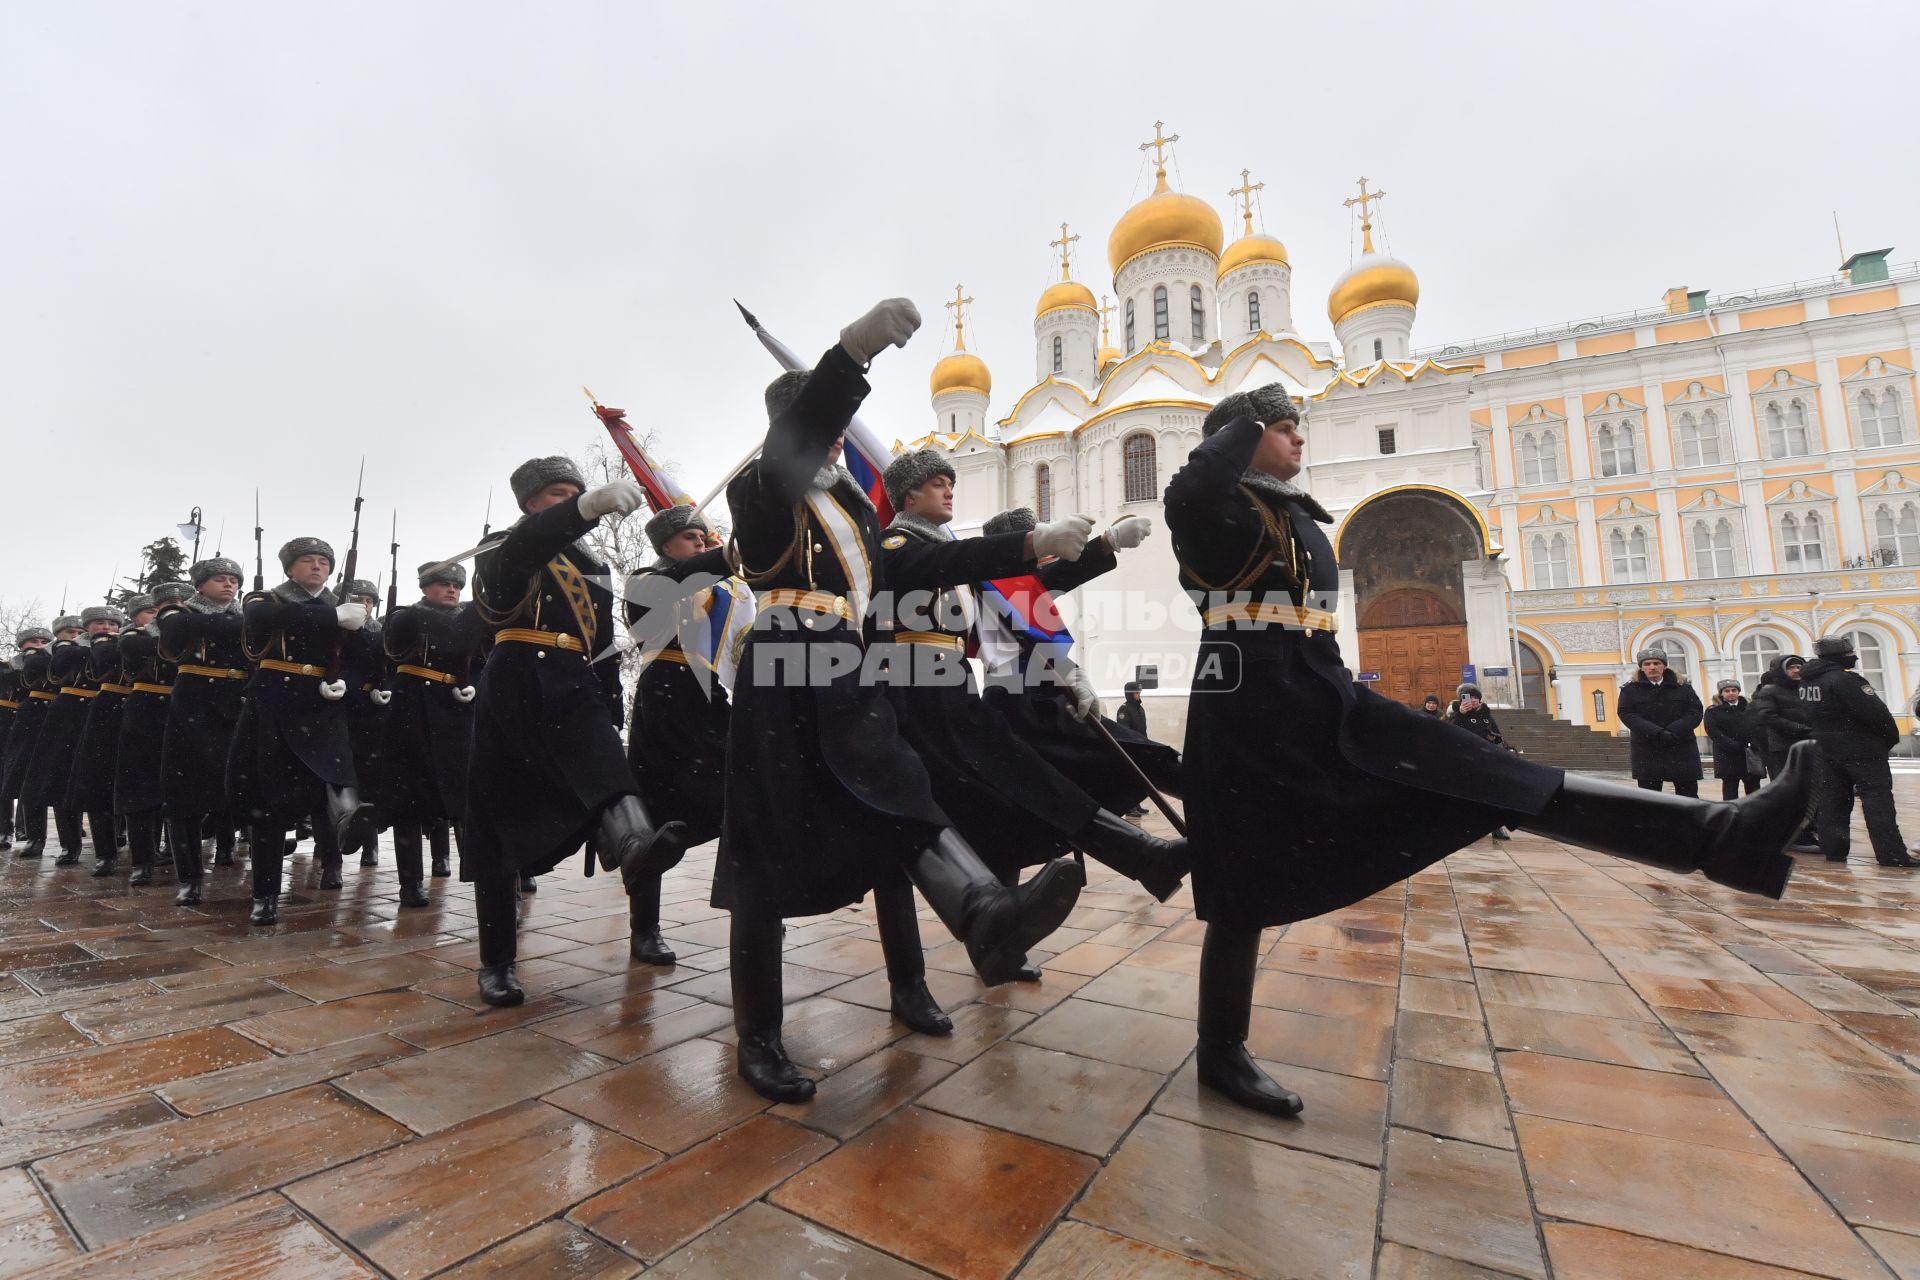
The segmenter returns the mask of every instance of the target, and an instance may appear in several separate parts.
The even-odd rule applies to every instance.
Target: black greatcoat
[[[1203,630],[1192,690],[1183,765],[1197,915],[1247,928],[1284,924],[1340,908],[1404,879],[1493,830],[1540,812],[1562,784],[1562,773],[1475,738],[1357,684],[1343,664],[1335,635],[1274,624],[1255,626],[1223,619]],[[1243,417],[1202,442],[1168,484],[1165,506],[1185,589],[1199,602],[1207,602],[1210,585],[1231,587],[1239,599],[1332,609],[1339,577],[1332,546],[1317,524],[1330,519],[1311,497],[1273,482],[1242,484],[1264,428]],[[1291,537],[1293,548],[1277,546],[1269,527]]]
[[[1038,642],[1032,636],[1015,632],[1021,651],[1018,679],[989,677],[982,698],[1003,716],[1014,733],[1057,770],[1111,812],[1126,813],[1144,801],[1148,789],[1096,731],[1074,714],[1058,679],[1039,678],[1034,669]],[[1113,719],[1103,719],[1104,726],[1120,747],[1160,790],[1177,796],[1181,789],[1179,752],[1173,746],[1150,739],[1143,730],[1124,723],[1130,707],[1123,703]],[[1089,541],[1078,561],[1053,560],[1033,572],[1050,594],[1063,594],[1117,567],[1117,557],[1101,537]]]
[[[51,691],[46,683],[51,658],[44,648],[24,652],[16,657],[17,667],[16,697],[20,704],[9,732],[4,754],[4,769],[0,776],[0,796],[15,800],[22,796],[26,777],[51,700]]]
[[[1634,678],[1622,686],[1617,701],[1617,719],[1630,730],[1630,770],[1635,780],[1664,782],[1701,779],[1703,770],[1694,731],[1703,721],[1703,708],[1698,694],[1685,679],[1669,668],[1657,686],[1636,670]]]
[[[90,813],[112,811],[115,776],[115,765],[125,697],[118,633],[107,633],[94,637],[88,646],[86,680],[97,692],[87,708],[65,797],[65,807],[72,811]]]
[[[377,785],[383,811],[396,823],[417,823],[441,819],[462,820],[466,807],[466,773],[472,738],[473,702],[459,702],[454,690],[473,685],[486,629],[470,603],[444,607],[424,600],[392,612],[382,633],[387,657],[397,667],[388,682],[393,696],[386,710],[381,752],[382,776]],[[443,681],[396,669],[402,665],[438,672],[451,679]]]
[[[805,497],[829,450],[870,388],[858,366],[837,345],[823,356],[794,403],[770,425],[761,456],[728,485],[741,573],[762,597],[754,628],[748,633],[735,686],[727,758],[726,815],[712,901],[726,907],[742,894],[785,916],[817,915],[851,904],[882,882],[898,881],[901,859],[929,844],[950,821],[934,799],[926,768],[902,739],[893,705],[882,689],[859,676],[867,631],[860,621],[765,604],[765,592],[781,587],[846,596],[849,576]],[[864,496],[844,480],[832,494],[856,526],[876,597],[887,588],[876,514]]]
[[[475,608],[491,628],[527,628],[567,634],[584,643],[587,653],[508,640],[495,643],[477,684],[467,782],[467,821],[461,873],[466,880],[494,874],[537,875],[549,871],[585,843],[605,806],[622,796],[639,794],[618,737],[621,704],[619,666],[611,650],[616,622],[607,568],[576,541],[596,524],[580,516],[576,502],[565,501],[522,519],[477,557],[474,579]],[[576,570],[586,583],[593,625],[584,629],[569,605],[556,568]]]
[[[58,694],[49,706],[26,773],[20,800],[28,811],[51,808],[67,811],[66,792],[71,776],[73,760],[84,725],[90,699],[79,692],[68,692],[87,688],[85,669],[88,649],[81,643],[57,642],[49,649],[48,681]]]
[[[193,818],[227,810],[225,779],[227,760],[245,699],[249,669],[242,641],[243,621],[236,602],[231,608],[207,612],[188,605],[158,617],[160,632],[159,654],[163,661],[179,664],[168,711],[163,752],[164,809],[169,818]],[[196,673],[187,667],[227,673],[224,677]]]
[[[1750,776],[1746,758],[1749,746],[1759,750],[1756,740],[1758,736],[1752,703],[1743,697],[1730,706],[1717,696],[1704,713],[1704,724],[1712,746],[1714,776],[1719,779],[1740,779]]]
[[[898,517],[881,540],[881,559],[892,602],[877,617],[876,657],[885,656],[894,667],[887,689],[904,739],[925,764],[937,802],[995,873],[1004,878],[1069,851],[1067,837],[1089,824],[1100,805],[1016,735],[998,712],[979,698],[963,646],[972,638],[973,624],[952,587],[974,594],[973,584],[1029,571],[1024,532],[954,539],[939,528]],[[906,642],[908,634],[950,640],[948,645]]]
[[[0,777],[4,777],[4,761],[6,757],[6,748],[22,695],[19,688],[19,674],[17,668],[9,661],[0,661]],[[11,814],[0,815],[0,820],[10,820]]]
[[[326,700],[319,691],[322,681],[336,676],[342,644],[334,597],[326,589],[313,596],[297,584],[286,582],[271,591],[249,594],[243,602],[246,650],[255,661],[274,660],[308,666],[312,673],[293,673],[256,665],[229,757],[228,790],[230,810],[290,824],[312,815],[323,786],[354,786],[356,782],[345,701]]]
[[[628,757],[654,821],[688,823],[689,847],[716,839],[721,832],[731,702],[727,690],[706,664],[696,668],[682,646],[676,625],[673,635],[657,634],[654,616],[658,609],[641,601],[652,597],[643,585],[630,594],[625,613],[631,633],[643,638],[642,648],[660,651],[644,665],[637,681],[627,742]],[[642,572],[672,579],[728,577],[723,553],[706,552],[677,563],[664,561]],[[736,577],[716,586],[729,591],[748,592]]]
[[[370,696],[375,690],[389,687],[380,620],[372,618],[358,631],[341,631],[339,677],[348,684],[345,699],[354,771],[364,798],[382,801],[381,817],[385,820],[385,776],[380,764],[380,751],[384,741],[388,707],[383,707]]]
[[[148,628],[130,628],[120,635],[120,653],[123,671],[133,691],[126,695],[114,765],[113,812],[125,815],[157,811],[163,806],[163,749],[171,695],[156,690],[170,687],[176,678],[173,664],[159,657],[158,625],[150,624]]]

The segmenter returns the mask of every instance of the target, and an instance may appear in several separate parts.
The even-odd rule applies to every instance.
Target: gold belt
[[[964,640],[960,637],[938,632],[909,631],[896,633],[893,638],[897,643],[931,646],[963,653],[965,648]]]
[[[98,690],[70,686],[61,688],[58,692],[62,695],[72,695],[87,699],[91,699],[97,696]]]
[[[514,642],[556,648],[585,655],[585,646],[581,640],[570,634],[526,628],[506,628],[496,633],[495,642]]]
[[[33,700],[55,700],[57,695],[51,692],[37,690],[29,691],[29,698]]]
[[[325,666],[272,659],[260,659],[258,665],[260,669],[320,678],[326,677],[327,670]]]
[[[822,591],[793,588],[774,588],[758,594],[759,607],[763,609],[781,607],[801,609],[823,615],[835,615],[851,623],[856,621],[850,604],[845,597]]]
[[[100,687],[100,692],[108,692],[123,695],[130,694],[133,690],[132,686],[109,683],[103,683]]]
[[[456,676],[435,669],[409,664],[398,664],[395,668],[397,672],[439,683],[451,685],[456,683]]]
[[[192,675],[217,679],[245,680],[250,673],[241,670],[186,664],[179,664],[176,669],[177,673],[183,675]]]
[[[1333,613],[1294,605],[1260,602],[1216,606],[1205,611],[1203,619],[1206,626],[1215,627],[1230,622],[1269,624],[1300,628],[1309,631],[1338,632],[1338,619]]]
[[[19,708],[19,702],[9,699],[0,699],[0,709],[9,710],[14,710]]]
[[[170,695],[173,689],[169,686],[144,682],[135,682],[132,687],[133,692],[153,694],[164,696]]]

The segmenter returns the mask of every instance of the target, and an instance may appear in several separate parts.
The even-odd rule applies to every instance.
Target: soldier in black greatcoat
[[[286,832],[305,817],[313,818],[322,889],[339,889],[341,849],[373,837],[368,828],[373,815],[358,793],[345,700],[350,689],[340,673],[345,637],[365,626],[368,612],[363,604],[340,604],[325,585],[334,563],[333,547],[321,539],[301,536],[280,547],[279,559],[289,579],[271,590],[251,593],[243,600],[244,644],[254,668],[228,760],[228,802],[251,823],[253,899],[250,921],[258,926],[277,923]]]
[[[22,695],[19,686],[19,674],[14,656],[0,661],[0,779],[3,779],[7,745]],[[0,853],[11,849],[13,832],[13,799],[0,788]]]
[[[1506,824],[1516,826],[1676,872],[1696,871],[1732,887],[1779,897],[1792,864],[1782,851],[1805,810],[1813,770],[1801,748],[1776,785],[1734,804],[1713,804],[1564,775],[1369,691],[1344,666],[1335,634],[1339,565],[1321,525],[1332,521],[1317,501],[1291,483],[1302,467],[1299,410],[1276,384],[1227,397],[1205,416],[1202,441],[1170,483],[1164,499],[1182,582],[1203,618],[1183,759],[1197,916],[1208,923],[1200,969],[1198,1073],[1202,1084],[1244,1105],[1282,1115],[1299,1111],[1300,1099],[1265,1076],[1244,1049],[1262,928],[1320,915],[1380,891]]]
[[[46,651],[55,635],[46,627],[27,626],[16,631],[15,642],[18,652],[9,663],[12,675],[10,699],[18,703],[0,762],[0,808],[4,808],[9,831],[16,831],[22,844],[16,856],[25,859],[42,857],[45,843],[45,811],[39,815],[38,825],[19,803],[46,712],[55,695],[48,683],[50,656]]]
[[[474,605],[494,642],[477,685],[461,875],[474,883],[481,959],[478,981],[486,1004],[513,1006],[525,998],[514,976],[516,880],[547,872],[590,839],[603,868],[619,867],[626,882],[668,870],[684,852],[672,823],[657,829],[643,802],[617,733],[622,707],[614,637],[617,624],[610,572],[579,540],[605,516],[631,514],[644,500],[638,485],[622,480],[590,489],[570,458],[533,458],[515,470],[510,483],[524,516],[477,555]]]
[[[96,855],[93,876],[103,878],[116,873],[118,861],[118,833],[113,811],[115,764],[125,696],[131,691],[122,668],[119,631],[128,622],[118,609],[106,605],[83,609],[82,620],[89,628],[85,680],[93,692],[76,745],[64,801],[66,809],[84,815]],[[136,596],[128,600],[128,607],[151,618],[154,609],[150,597]]]
[[[383,823],[389,816],[383,793],[386,774],[380,762],[390,692],[382,636],[383,625],[378,615],[379,590],[371,580],[350,578],[340,589],[341,602],[363,606],[368,620],[359,630],[342,634],[338,676],[347,684],[346,707],[355,774],[359,782],[363,801],[374,805]],[[377,866],[377,833],[370,823],[359,849],[361,867]]]
[[[77,865],[83,836],[81,814],[66,807],[66,791],[79,738],[84,726],[86,711],[95,691],[85,677],[88,648],[84,638],[88,629],[79,615],[66,615],[54,621],[55,643],[50,647],[46,679],[54,695],[33,750],[21,794],[21,804],[41,833],[39,842],[44,844],[45,812],[52,809],[60,850],[55,866]],[[110,626],[103,618],[98,627]]]
[[[163,751],[167,718],[175,674],[174,665],[159,656],[159,611],[177,609],[194,593],[185,583],[163,583],[153,589],[150,608],[134,609],[119,638],[119,658],[127,687],[114,759],[112,809],[125,825],[131,870],[130,886],[150,885],[157,857],[164,802]]]
[[[230,558],[217,556],[195,563],[188,572],[196,592],[180,606],[160,613],[157,656],[175,669],[164,737],[162,784],[164,814],[179,884],[175,903],[194,906],[202,901],[202,838],[209,821],[222,838],[230,840],[234,822],[224,786],[227,760],[241,712],[250,671],[243,643],[243,622],[237,597],[242,579],[241,565]]]
[[[420,601],[394,610],[382,632],[386,658],[392,663],[381,747],[380,805],[390,822],[400,882],[400,905],[411,909],[430,905],[423,878],[423,843],[429,827],[443,832],[465,815],[467,763],[471,745],[476,676],[485,629],[471,606],[459,602],[468,577],[464,565],[426,564],[419,569]],[[433,876],[448,875],[445,851],[434,849]]]
[[[1820,850],[1829,862],[1847,861],[1854,798],[1857,793],[1876,860],[1881,866],[1907,868],[1920,865],[1907,851],[1897,820],[1888,755],[1901,736],[1890,710],[1860,674],[1853,670],[1859,658],[1851,635],[1822,636],[1816,643],[1815,658],[1805,664],[1798,693],[1824,761],[1817,821]]]
[[[905,873],[967,950],[984,982],[1012,979],[1029,948],[1069,914],[1085,875],[1070,859],[1055,861],[1019,890],[1001,885],[935,801],[926,768],[901,738],[894,706],[866,669],[870,601],[889,589],[873,504],[838,462],[844,429],[869,389],[862,368],[887,345],[903,345],[920,321],[911,301],[885,301],[848,327],[811,373],[784,374],[767,391],[770,426],[760,455],[727,486],[735,530],[729,559],[756,592],[759,611],[742,653],[729,730],[725,813],[713,900],[732,911],[730,961],[739,1075],[765,1097],[790,1102],[812,1097],[814,1085],[789,1059],[781,1042],[781,918],[838,910]]]

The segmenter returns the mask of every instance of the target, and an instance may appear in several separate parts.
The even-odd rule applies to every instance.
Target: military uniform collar
[[[1273,501],[1298,504],[1319,523],[1333,523],[1333,518],[1308,492],[1289,482],[1284,481],[1253,468],[1246,468],[1239,482]]]
[[[888,533],[908,533],[924,541],[937,543],[948,540],[948,533],[945,527],[916,514],[903,511],[896,514],[888,527]]]

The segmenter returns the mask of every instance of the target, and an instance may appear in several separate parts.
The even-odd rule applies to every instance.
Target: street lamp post
[[[189,564],[199,562],[199,544],[203,532],[202,523],[202,510],[198,505],[191,509],[188,522],[175,526],[183,541],[191,540],[192,546],[192,553]]]

